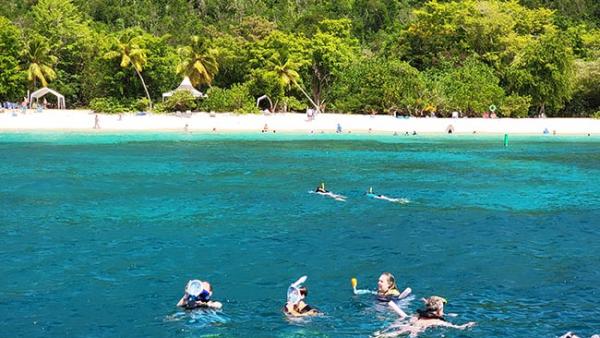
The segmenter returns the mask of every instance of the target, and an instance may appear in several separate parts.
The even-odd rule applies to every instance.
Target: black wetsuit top
[[[417,312],[420,320],[421,319],[440,319],[438,320],[446,321],[446,320],[443,316],[439,316],[429,311],[421,309],[418,309]]]
[[[312,310],[313,310],[313,308],[307,304],[307,305],[297,312],[301,313],[299,314],[304,314]],[[287,305],[288,304],[284,305],[283,310],[284,313],[291,315],[291,314],[288,310]]]

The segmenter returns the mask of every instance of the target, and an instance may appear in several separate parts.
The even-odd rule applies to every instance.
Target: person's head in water
[[[202,282],[195,280],[197,281],[190,281],[186,287],[186,292],[189,292],[189,301],[200,301],[205,302],[209,301],[212,294],[212,286],[209,282],[203,281]],[[196,282],[199,285],[191,285]]]
[[[297,316],[311,316],[318,315],[319,311],[313,308],[307,304],[305,300],[308,294],[308,289],[304,286],[296,285],[292,284],[292,285],[288,291],[287,301],[283,309],[283,312],[288,315],[296,317]]]
[[[423,300],[425,304],[425,308],[417,310],[418,314],[419,314],[419,318],[430,318],[443,319],[444,313],[444,304],[448,303],[444,298],[437,296],[432,296],[428,298]]]
[[[379,278],[378,283],[378,293],[384,295],[389,294],[393,292],[398,292],[396,284],[395,278],[392,274],[388,272],[383,272]]]
[[[327,192],[325,188],[325,185],[323,181],[316,189],[316,192],[320,192],[323,193]]]
[[[298,288],[301,298],[300,302],[304,302],[304,299],[307,297],[308,293],[308,289],[304,286],[302,286]]]
[[[192,309],[200,307],[207,307],[220,309],[223,305],[219,302],[213,301],[211,299],[213,292],[212,286],[209,282],[197,280],[190,280],[187,284],[185,288],[185,292],[182,298],[178,302],[177,306],[182,307],[189,309]]]

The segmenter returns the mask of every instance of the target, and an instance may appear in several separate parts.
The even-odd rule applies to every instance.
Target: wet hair
[[[395,278],[390,272],[384,272],[383,271],[382,276],[385,276],[388,280],[390,285],[389,289],[391,290],[396,289],[397,291],[397,287],[396,283]]]
[[[443,315],[439,315],[439,311],[443,310],[444,304],[446,301],[445,299],[437,296],[430,296],[432,297],[423,300],[425,304],[425,309],[418,309],[417,312],[420,318],[429,318],[444,319]]]
[[[208,285],[207,290],[208,292],[212,293],[213,291],[212,284],[207,282],[204,282]]]
[[[302,286],[298,288],[299,291],[301,296],[306,297],[308,294],[308,289],[304,286]]]

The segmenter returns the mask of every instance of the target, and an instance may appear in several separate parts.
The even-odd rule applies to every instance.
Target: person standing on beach
[[[99,117],[98,114],[95,114],[95,121],[93,129],[100,129],[99,121]]]
[[[27,98],[24,98],[24,99],[21,104],[21,112],[22,114],[26,114],[27,108],[29,102],[28,102]]]

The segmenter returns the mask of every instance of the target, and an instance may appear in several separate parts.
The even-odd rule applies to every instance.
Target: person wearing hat
[[[306,281],[307,277],[303,276],[296,281],[297,282],[292,283],[288,289],[287,296],[287,301],[283,308],[283,312],[287,315],[292,317],[315,316],[321,314],[318,310],[310,306],[304,301],[308,293],[308,289],[301,285]]]
[[[182,307],[186,309],[206,308],[221,309],[222,307],[222,303],[215,301],[209,300],[212,295],[212,287],[210,283],[205,281],[195,280],[190,280],[187,284],[185,289],[184,294],[177,304],[178,307]]]
[[[448,302],[444,298],[437,296],[432,296],[426,299],[422,299],[425,305],[423,309],[417,310],[417,314],[413,315],[406,321],[391,326],[382,332],[377,332],[375,336],[382,337],[394,337],[408,333],[410,337],[417,337],[419,333],[423,332],[429,328],[438,327],[446,327],[464,330],[464,329],[472,327],[477,323],[471,322],[461,325],[456,325],[447,321],[444,315],[444,305]],[[400,309],[397,304],[393,302],[388,302],[389,306],[400,316],[400,321],[405,320],[408,316],[405,312]]]

